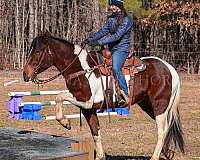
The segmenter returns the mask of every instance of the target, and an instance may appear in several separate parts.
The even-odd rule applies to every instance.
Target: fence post
[[[72,151],[77,152],[88,152],[88,160],[94,160],[94,149],[93,145],[90,140],[83,140],[85,141],[81,141],[76,143],[71,143],[71,145]]]

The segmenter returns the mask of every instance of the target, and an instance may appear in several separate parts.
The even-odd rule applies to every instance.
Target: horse
[[[105,100],[102,83],[105,85],[105,76],[100,75],[98,68],[97,55],[92,55],[84,48],[79,45],[76,45],[66,40],[52,36],[48,31],[39,35],[34,38],[31,44],[30,49],[27,53],[27,60],[23,70],[23,76],[25,82],[31,81],[35,83],[38,83],[42,81],[37,79],[37,75],[48,69],[49,67],[54,66],[57,68],[60,73],[49,80],[45,80],[47,82],[54,79],[58,76],[62,75],[65,80],[66,86],[69,92],[65,93],[61,93],[56,96],[56,120],[64,127],[71,130],[70,120],[65,117],[62,110],[62,102],[65,100],[82,109],[82,112],[90,128],[96,148],[96,156],[95,160],[100,160],[105,159],[105,154],[102,145],[99,121],[97,115],[97,109],[100,108]],[[156,121],[158,133],[157,145],[151,158],[151,160],[159,160],[162,154],[168,159],[173,159],[174,153],[171,149],[173,145],[173,149],[177,148],[184,154],[184,141],[179,112],[180,86],[180,78],[177,72],[170,64],[159,58],[151,56],[152,57],[141,57],[142,61],[146,64],[146,70],[134,76],[135,83],[134,90],[134,97],[131,104],[138,104],[144,112],[146,112],[152,119]],[[126,80],[130,80],[130,76],[126,76]]]

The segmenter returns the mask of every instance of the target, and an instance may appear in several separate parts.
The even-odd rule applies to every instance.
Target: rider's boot
[[[121,94],[123,97],[125,101],[124,105],[129,105],[130,99],[129,95],[128,95],[122,90],[120,90]]]

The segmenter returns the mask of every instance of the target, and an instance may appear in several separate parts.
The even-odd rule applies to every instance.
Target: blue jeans
[[[112,65],[115,78],[117,80],[120,87],[125,93],[128,96],[129,95],[128,88],[125,78],[122,71],[123,66],[127,57],[129,53],[127,52],[122,52],[116,51],[112,53]]]

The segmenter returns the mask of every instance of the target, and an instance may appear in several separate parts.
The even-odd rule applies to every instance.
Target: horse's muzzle
[[[25,72],[23,72],[23,77],[25,82],[28,82],[30,78],[29,78]]]

